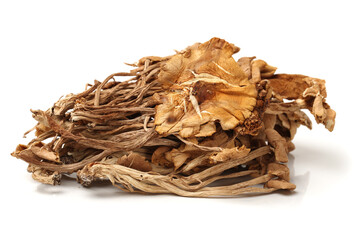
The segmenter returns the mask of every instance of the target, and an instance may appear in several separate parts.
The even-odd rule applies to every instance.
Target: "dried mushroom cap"
[[[275,94],[281,98],[284,98],[292,100],[293,99],[298,99],[303,98],[303,92],[309,87],[310,87],[308,83],[304,80],[308,77],[307,76],[295,74],[276,74],[269,82],[270,86]]]
[[[283,189],[294,190],[296,187],[296,185],[287,181],[283,180],[271,179],[273,180],[269,180],[266,184],[266,187],[270,188],[279,189]]]
[[[141,171],[146,172],[147,172],[152,170],[151,166],[149,162],[144,159],[146,158],[136,153],[131,152],[129,155],[125,155],[118,159],[117,164],[121,165]]]
[[[197,136],[202,137],[211,136],[216,130],[214,122],[219,120],[221,127],[225,130],[233,129],[238,125],[243,123],[251,114],[256,104],[257,91],[255,85],[249,82],[248,77],[232,56],[238,49],[233,45],[221,39],[214,38],[209,41],[202,44],[195,44],[184,51],[177,54],[167,61],[160,71],[158,80],[167,91],[161,98],[163,103],[157,106],[155,118],[156,131],[161,134],[179,133],[180,136],[185,137]]]
[[[289,169],[286,165],[273,162],[275,163],[270,163],[268,166],[268,173],[279,177],[280,178],[286,181],[289,181],[290,179],[290,174]]]
[[[244,57],[240,58],[237,62],[248,78],[249,79],[251,79],[252,73],[251,74],[252,70],[251,72],[252,64],[251,66],[252,61],[257,57],[253,56],[255,57]]]
[[[32,178],[35,180],[45,184],[54,185],[59,185],[62,175],[60,174],[56,171],[55,172],[44,169],[35,165],[29,164],[28,169],[27,167],[28,172],[32,173]]]
[[[192,70],[197,74],[206,73],[220,78],[232,84],[247,84],[247,79],[246,75],[231,56],[240,49],[222,39],[217,38],[213,38],[210,40],[202,44],[197,43],[187,48],[186,50],[175,55],[164,64],[158,77],[158,81],[162,83],[164,87],[171,87],[175,84],[179,84],[193,79]]]
[[[29,149],[31,150],[33,154],[34,154],[40,158],[50,161],[58,163],[62,163],[60,161],[59,154],[50,150],[41,142],[31,145]]]
[[[269,78],[273,76],[277,68],[269,65],[266,62],[262,60],[256,60],[251,62],[252,68],[252,77],[251,82],[257,83],[260,82],[262,78]]]
[[[330,108],[330,106],[326,103],[325,99],[327,95],[325,85],[325,81],[321,79],[313,78],[307,76],[296,74],[276,74],[269,80],[269,84],[272,89],[274,96],[282,100],[283,99],[296,100],[296,104],[300,107],[309,109],[314,116],[317,123],[323,123],[329,131],[333,131],[335,123],[336,112]]]
[[[152,163],[157,165],[166,167],[171,168],[173,165],[173,163],[165,158],[165,153],[169,152],[171,149],[171,148],[166,146],[163,146],[159,147],[153,152],[151,160]]]
[[[237,147],[225,149],[222,152],[213,154],[210,158],[210,162],[213,163],[223,162],[232,160],[237,159],[239,159],[248,155],[250,151],[250,149],[249,149],[244,146],[240,147],[242,148]]]

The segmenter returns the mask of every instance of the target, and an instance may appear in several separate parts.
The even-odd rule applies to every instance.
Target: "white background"
[[[0,1],[0,50],[1,108],[0,233],[0,239],[153,239],[261,239],[359,239],[359,183],[358,131],[359,108],[358,98],[359,66],[359,15],[356,1],[302,1],[298,3],[291,1],[183,1],[4,1]],[[292,172],[292,180],[298,187],[292,195],[279,193],[253,197],[215,198],[211,199],[189,198],[167,195],[140,195],[123,193],[111,186],[99,185],[92,188],[84,188],[72,181],[65,179],[60,186],[46,186],[33,181],[26,171],[27,164],[10,156],[16,145],[31,140],[22,138],[22,134],[35,124],[29,109],[47,109],[63,94],[83,91],[85,84],[95,79],[102,80],[111,73],[129,70],[123,62],[134,62],[146,55],[169,55],[194,43],[207,41],[214,36],[222,38],[242,48],[235,58],[242,56],[256,56],[277,67],[279,73],[299,73],[327,80],[328,102],[338,113],[335,131],[330,134],[324,127],[315,124],[312,132],[304,128],[299,129],[295,142],[297,148],[291,155],[290,168]]]

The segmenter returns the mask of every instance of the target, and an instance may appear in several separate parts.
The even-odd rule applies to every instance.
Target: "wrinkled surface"
[[[221,39],[214,38],[207,42],[202,44],[196,44],[188,48],[184,51],[172,57],[162,68],[159,74],[159,81],[167,88],[165,93],[162,98],[163,103],[157,106],[155,118],[156,131],[162,134],[177,133],[184,137],[202,137],[211,136],[216,130],[214,122],[218,120],[224,130],[234,129],[238,125],[243,123],[250,115],[256,104],[256,100],[257,92],[254,84],[250,83],[245,73],[232,57],[232,54],[239,50],[232,45]]]
[[[119,189],[130,192],[169,193],[191,197],[230,196],[245,194],[268,193],[279,190],[293,190],[297,187],[291,182],[290,171],[287,165],[289,152],[296,149],[292,141],[301,125],[312,128],[311,120],[303,110],[308,109],[318,123],[322,123],[330,132],[334,129],[336,113],[326,102],[325,80],[297,74],[275,74],[277,68],[256,57],[242,57],[236,62],[232,56],[241,49],[221,39],[212,37],[208,42],[195,44],[171,56],[162,57],[152,56],[141,58],[131,71],[111,74],[102,83],[96,80],[79,94],[67,94],[47,110],[30,110],[38,124],[24,134],[35,131],[35,136],[28,144],[19,144],[12,155],[29,163],[28,170],[36,181],[53,185],[60,184],[62,176],[76,172],[78,182],[84,186],[89,186],[96,181],[109,181]],[[129,77],[124,81],[117,81],[118,77]]]

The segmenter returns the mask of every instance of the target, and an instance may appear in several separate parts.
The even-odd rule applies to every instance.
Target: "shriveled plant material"
[[[47,184],[60,184],[61,175],[77,172],[77,182],[89,187],[94,181],[107,180],[123,191],[153,193],[172,193],[183,196],[199,197],[220,196],[231,196],[247,193],[267,193],[282,189],[294,190],[296,186],[290,182],[290,173],[287,165],[289,152],[295,149],[292,141],[300,124],[312,129],[311,119],[302,111],[307,108],[314,116],[317,123],[322,123],[331,132],[334,127],[336,114],[325,101],[326,96],[325,81],[297,74],[275,74],[276,68],[254,57],[242,57],[236,62],[232,56],[239,48],[219,38],[213,38],[208,42],[195,44],[172,56],[164,57],[145,57],[139,60],[131,71],[112,74],[102,82],[96,81],[92,84],[87,84],[85,92],[77,94],[67,94],[46,111],[32,110],[33,116],[38,123],[33,129],[36,137],[26,145],[19,145],[12,155],[29,163],[28,171],[32,173],[34,179]],[[124,82],[118,77],[128,77]]]

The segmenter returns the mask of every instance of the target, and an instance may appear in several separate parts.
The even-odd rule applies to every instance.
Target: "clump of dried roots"
[[[102,82],[97,81],[88,85],[83,93],[66,95],[46,111],[32,110],[33,116],[38,122],[34,128],[36,137],[26,145],[18,145],[12,155],[29,163],[28,170],[35,180],[48,184],[60,184],[62,175],[77,172],[77,181],[86,187],[99,180],[109,180],[115,186],[125,191],[153,193],[172,193],[183,196],[199,197],[239,195],[245,193],[267,193],[282,189],[294,190],[296,186],[291,183],[287,165],[289,152],[295,149],[292,141],[299,126],[304,125],[311,129],[311,122],[302,109],[308,109],[319,123],[323,123],[328,130],[332,131],[335,123],[335,113],[325,101],[326,96],[325,81],[301,75],[285,74],[275,74],[276,68],[254,57],[244,57],[235,62],[232,56],[239,48],[221,39],[215,38],[202,44],[198,43],[172,56],[164,57],[144,57],[134,64],[132,71],[112,74]],[[123,82],[116,79],[124,76],[129,78]]]

